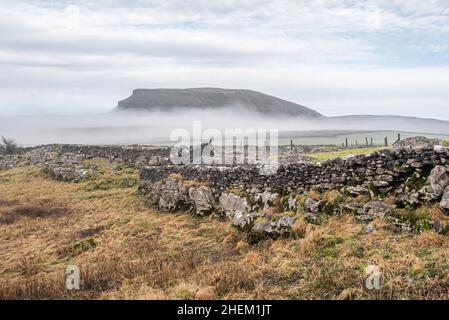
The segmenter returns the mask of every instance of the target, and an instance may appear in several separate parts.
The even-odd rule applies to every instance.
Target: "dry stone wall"
[[[418,206],[424,203],[440,201],[440,208],[449,211],[449,159],[449,150],[439,147],[416,149],[387,150],[374,153],[368,156],[358,156],[345,159],[336,159],[317,164],[302,162],[280,164],[274,175],[260,175],[260,167],[247,165],[231,166],[173,165],[144,167],[140,173],[140,190],[146,197],[149,205],[164,211],[189,210],[198,215],[215,214],[228,218],[234,227],[247,232],[249,241],[253,242],[270,237],[295,236],[295,226],[298,211],[302,211],[308,222],[319,223],[324,214],[353,214],[360,221],[368,223],[377,218],[389,219],[397,229],[408,231],[422,226],[412,226],[410,222],[397,219],[393,214],[396,207]],[[310,197],[302,202],[299,198],[312,189],[320,191],[332,190],[337,192],[333,200],[316,200]],[[426,221],[424,225],[441,233],[443,229],[438,221]],[[372,197],[369,202],[359,203],[355,200],[358,195],[366,195]],[[388,204],[381,199],[393,195],[396,200],[396,205]],[[351,203],[343,200],[345,196],[354,199]]]
[[[33,164],[46,163],[44,162],[67,163],[76,164],[86,159],[104,158],[110,161],[122,163],[132,166],[161,165],[165,165],[170,163],[169,158],[170,149],[168,147],[150,146],[129,146],[107,145],[103,146],[91,145],[62,145],[57,144],[53,145],[48,145],[25,149],[27,150],[21,157],[29,161]]]
[[[429,175],[430,171],[436,166],[449,164],[449,150],[441,148],[425,148],[423,149],[404,149],[393,151],[387,150],[374,153],[368,156],[357,156],[346,159],[336,159],[317,164],[305,162],[281,164],[274,175],[261,175],[257,166],[244,165],[234,166],[212,166],[190,165],[177,166],[173,165],[161,166],[150,166],[142,169],[140,176],[142,190],[150,188],[153,183],[163,180],[171,174],[180,174],[184,179],[207,182],[214,192],[220,192],[229,188],[238,188],[246,190],[257,189],[261,191],[269,188],[279,194],[300,193],[311,189],[324,190],[337,189],[345,187],[353,187],[348,191],[355,192],[366,189],[383,195],[399,188],[412,176],[418,180]]]

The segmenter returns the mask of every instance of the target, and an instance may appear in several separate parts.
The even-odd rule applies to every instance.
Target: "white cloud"
[[[447,65],[448,53],[449,14],[446,1],[329,0],[299,1],[289,0],[267,1],[258,0],[238,1],[111,1],[77,1],[74,8],[71,1],[20,1],[4,0],[0,5],[0,102],[0,113],[77,112],[109,110],[136,87],[191,87],[198,86],[243,87],[270,93],[313,107],[326,114],[361,113],[384,113],[432,115],[447,107],[449,76]],[[407,44],[393,43],[390,37],[399,38]],[[441,116],[449,119],[449,111],[441,111]],[[414,43],[413,38],[420,38],[419,43]],[[421,55],[430,56],[424,62]],[[419,106],[428,102],[422,111]]]

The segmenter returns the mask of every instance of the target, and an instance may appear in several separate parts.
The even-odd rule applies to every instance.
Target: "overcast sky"
[[[305,105],[327,115],[356,114],[398,114],[449,119],[449,2],[445,0],[378,0],[374,1],[328,0],[301,1],[289,0],[270,1],[254,0],[219,1],[205,0],[124,1],[116,0],[84,1],[36,1],[0,0],[0,114],[44,114],[97,113],[106,112],[115,107],[118,100],[126,98],[134,88],[187,87],[206,87],[243,88],[257,90]]]

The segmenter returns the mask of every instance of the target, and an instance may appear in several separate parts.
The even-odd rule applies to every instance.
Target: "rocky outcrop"
[[[202,216],[212,212],[216,208],[216,203],[211,191],[207,186],[200,186],[196,188],[192,186],[189,190],[189,199],[193,204],[193,208],[196,213],[197,214]]]
[[[19,166],[18,165],[20,161],[20,157],[17,155],[0,155],[0,170],[6,170],[11,169],[17,166]]]
[[[182,180],[177,177],[173,176],[169,176],[168,178],[155,184],[149,191],[147,195],[147,199],[149,204],[156,206],[163,211],[175,211],[185,207],[189,200],[189,196],[187,187],[184,184]]]
[[[320,200],[318,201],[315,200],[311,198],[307,198],[305,202],[304,207],[306,211],[306,212],[313,213],[318,213],[322,211],[324,204],[324,202]]]
[[[48,164],[43,167],[43,172],[52,178],[59,181],[70,182],[79,182],[83,180],[89,179],[94,177],[98,172],[95,167],[89,166],[91,167],[75,166],[63,166],[56,164]]]
[[[441,145],[442,143],[440,140],[436,139],[431,139],[424,137],[412,137],[399,141],[394,144],[394,149],[398,150],[400,149],[407,148],[411,149],[428,148],[432,148],[437,145]]]
[[[274,199],[278,197],[268,192],[264,193],[257,193],[256,189],[252,194],[244,195],[240,195],[229,192],[224,192],[219,195],[213,194],[211,189],[208,186],[199,184],[192,181],[186,181],[181,176],[173,174],[169,176],[165,179],[154,183],[150,186],[146,183],[145,187],[141,187],[140,191],[145,194],[148,204],[157,208],[163,211],[176,211],[180,209],[184,209],[195,213],[202,216],[213,213],[227,217],[231,224],[233,226],[239,230],[248,233],[248,237],[254,241],[266,238],[276,238],[281,237],[290,233],[295,220],[294,218],[282,215],[275,216],[262,212],[269,199]],[[261,202],[261,197],[266,200]],[[250,202],[255,204],[250,206]]]
[[[114,162],[123,163],[130,166],[141,167],[151,165],[165,165],[171,163],[169,159],[170,148],[166,147],[144,146],[128,146],[108,145],[104,146],[88,145],[47,145],[28,149],[26,153],[22,156],[32,164],[41,164],[49,162],[64,163],[79,164],[82,160],[89,159],[105,159]]]
[[[225,192],[220,195],[219,200],[220,207],[223,213],[228,217],[232,219],[234,216],[239,215],[248,214],[251,210],[250,206],[247,199],[239,196],[232,193],[227,193]]]
[[[282,237],[289,236],[291,235],[293,226],[296,220],[294,217],[286,216],[282,216],[277,218],[271,219],[267,219],[264,221],[256,223],[253,227],[250,232],[249,237],[250,242],[256,242],[268,238],[276,239]]]
[[[439,165],[433,168],[426,182],[426,184],[419,192],[425,200],[429,202],[434,201],[441,199],[444,191],[449,185],[449,172],[448,167]]]
[[[377,218],[383,218],[391,212],[393,208],[389,205],[381,201],[373,201],[367,203],[363,205],[362,209],[357,211],[357,218],[363,221],[369,221],[373,220]]]
[[[364,204],[355,202],[351,203],[343,204],[340,205],[340,213],[345,214],[353,214],[358,220],[368,222],[378,218],[383,218],[391,213],[394,207],[389,205],[384,202],[380,201],[371,201]]]
[[[245,213],[237,212],[231,219],[231,224],[235,227],[241,230],[245,231],[249,231],[253,228],[254,224],[255,221],[259,218],[264,217],[264,214],[258,213]]]
[[[350,186],[345,189],[346,193],[350,195],[351,196],[355,196],[364,195],[369,193],[369,190],[365,187],[359,185],[357,186]]]
[[[449,211],[449,186],[447,187],[446,187],[443,193],[443,194],[442,198],[440,202],[440,208],[446,211]]]

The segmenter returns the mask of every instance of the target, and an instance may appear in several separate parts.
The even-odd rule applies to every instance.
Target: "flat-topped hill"
[[[193,88],[189,89],[138,89],[134,90],[131,96],[119,102],[116,110],[123,111],[171,111],[179,108],[200,110],[211,109],[223,109],[233,107],[239,107],[246,111],[254,111],[262,114],[284,116],[300,116],[308,118],[321,118],[321,114],[313,110],[298,104],[281,99],[255,91],[238,89],[202,88]]]

